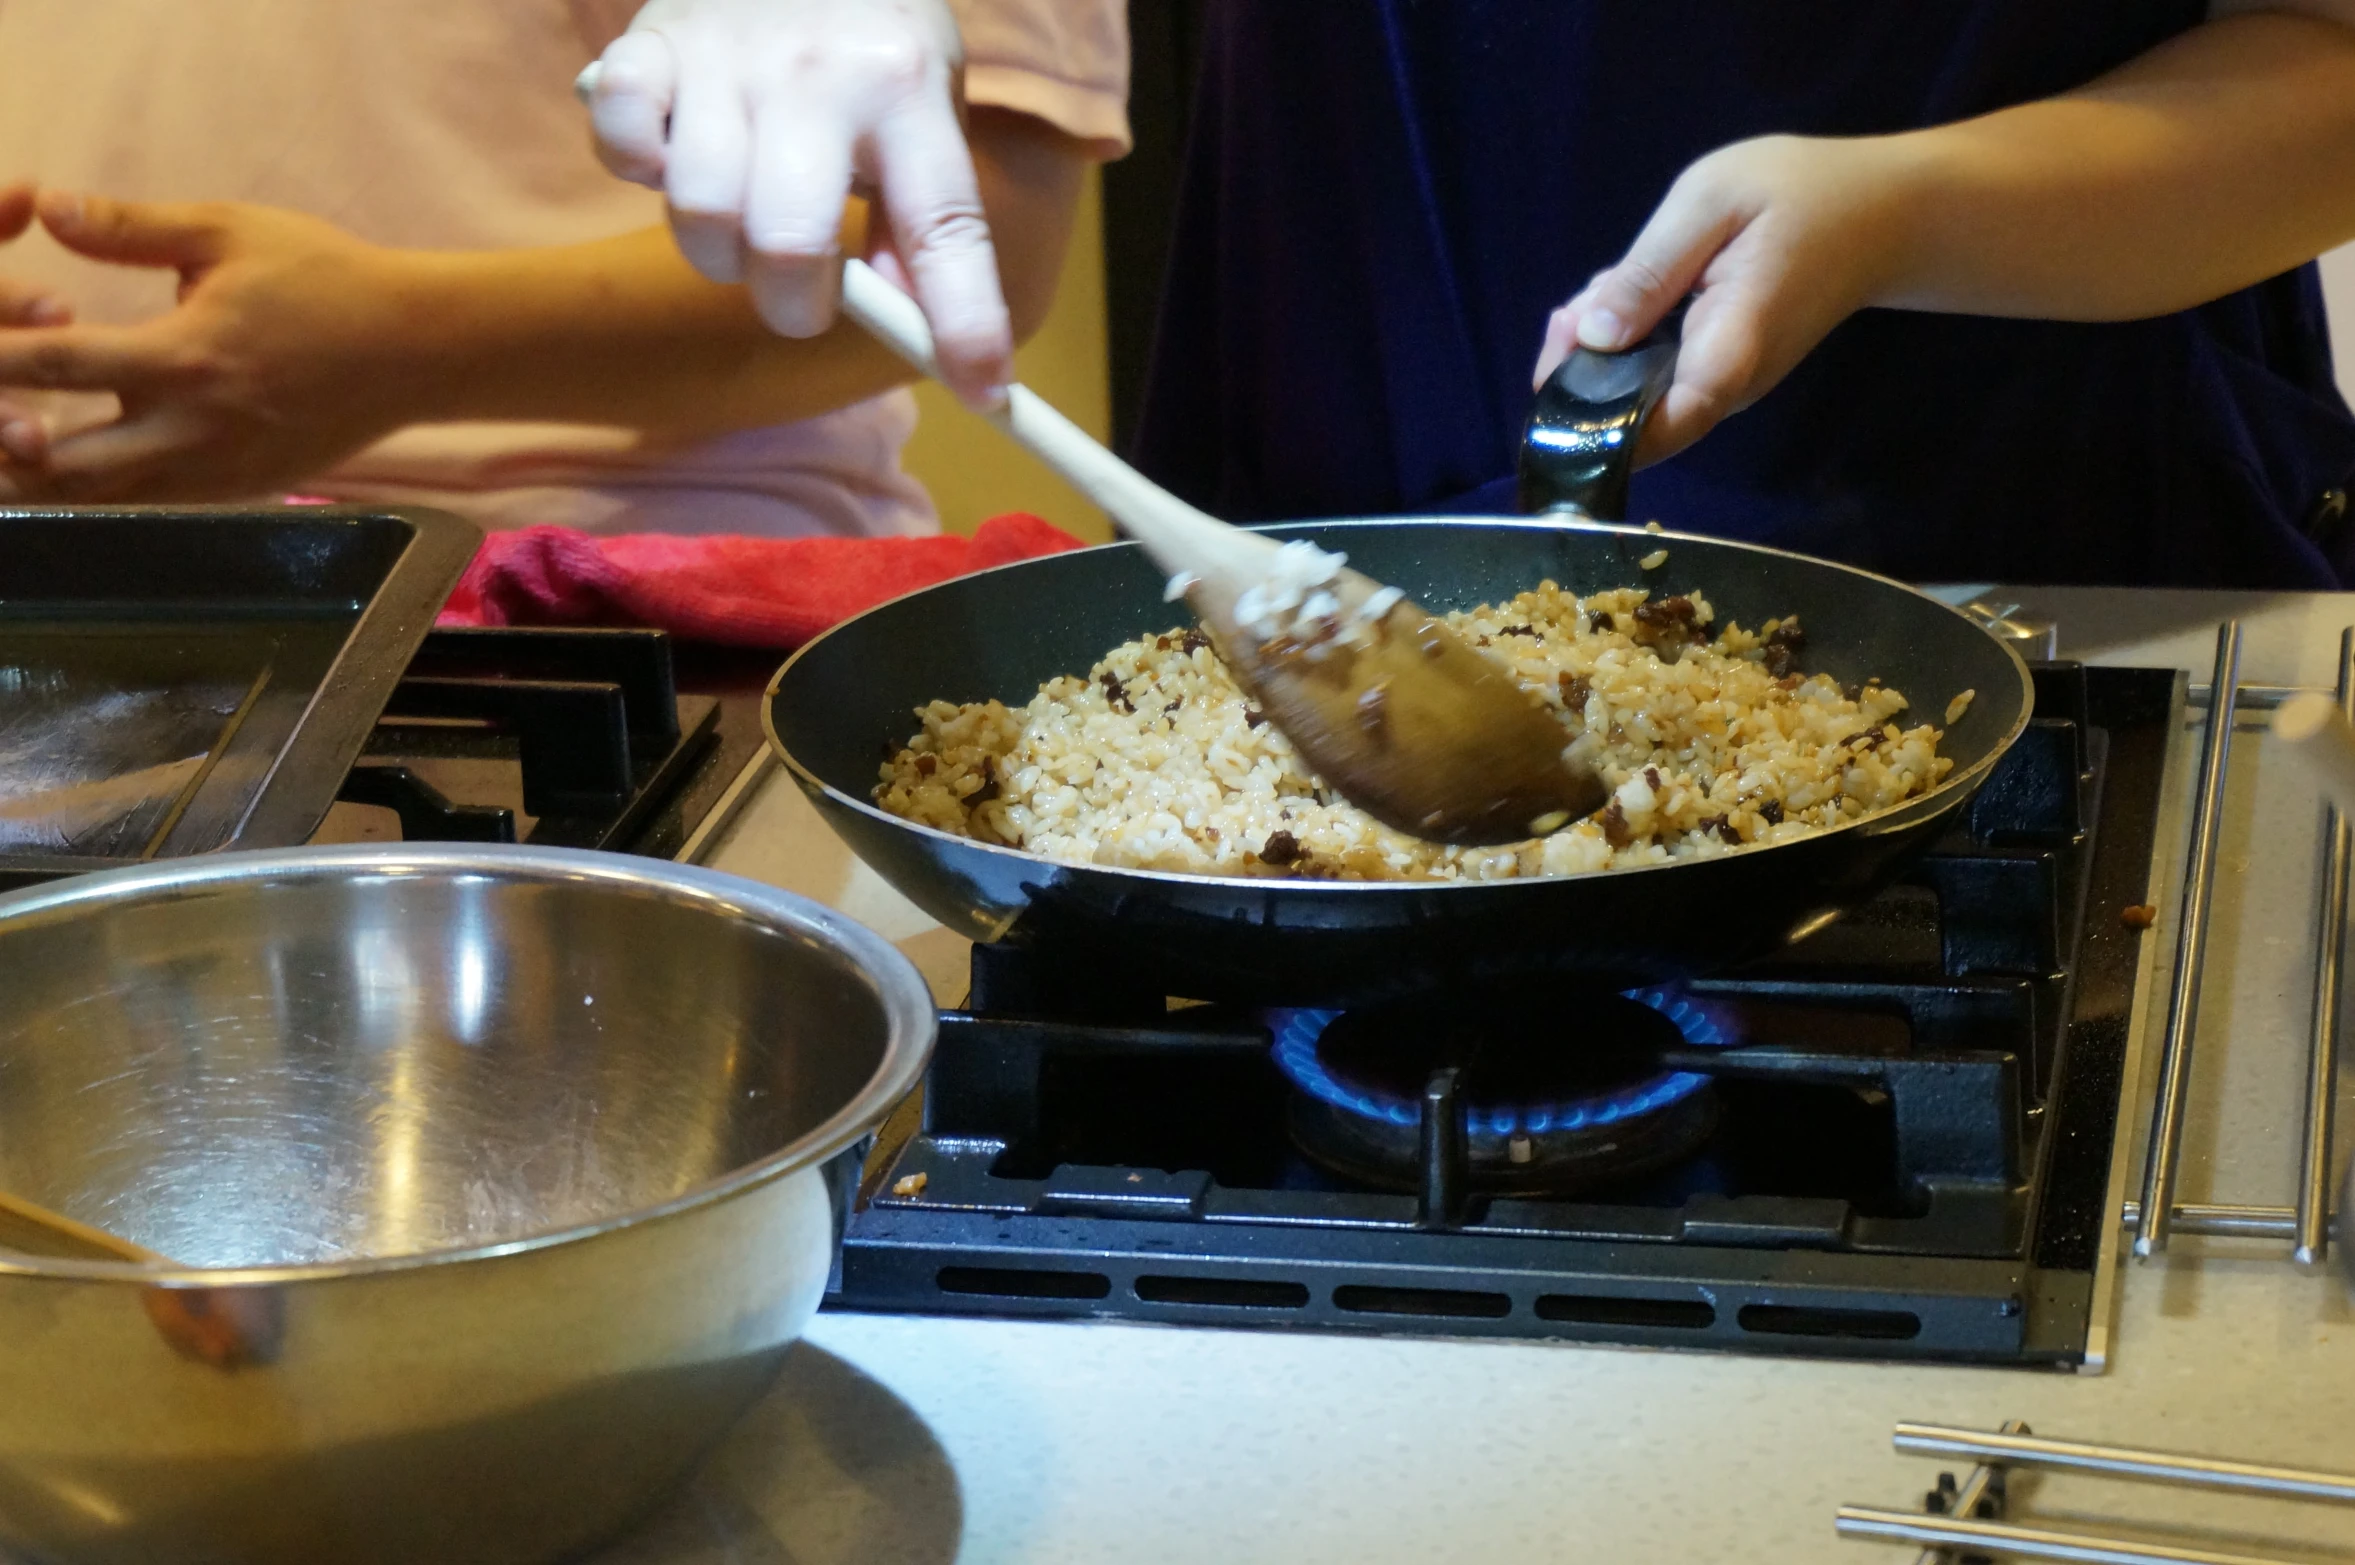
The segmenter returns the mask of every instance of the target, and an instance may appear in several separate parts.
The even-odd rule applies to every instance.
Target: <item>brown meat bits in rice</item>
[[[1051,679],[1026,706],[937,701],[917,712],[922,728],[883,768],[874,796],[882,808],[917,823],[1064,862],[1217,875],[1382,880],[1484,879],[1571,874],[1720,854],[1813,833],[1885,809],[1934,786],[1953,764],[1937,754],[1938,728],[1900,723],[1907,698],[1878,682],[1852,689],[1796,668],[1805,641],[1795,622],[1771,620],[1753,630],[1722,622],[1698,592],[1651,607],[1645,591],[1626,588],[1579,597],[1549,582],[1506,603],[1445,616],[1562,718],[1569,742],[1615,789],[1605,809],[1542,838],[1490,849],[1440,846],[1385,828],[1323,787],[1277,730],[1249,704],[1208,641],[1190,629],[1125,642],[1088,672]]]

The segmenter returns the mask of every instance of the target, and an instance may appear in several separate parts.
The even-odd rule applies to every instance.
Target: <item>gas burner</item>
[[[1270,1016],[1275,1062],[1296,1089],[1289,1118],[1293,1139],[1307,1155],[1350,1178],[1410,1190],[1426,1186],[1424,1104],[1430,1095],[1449,1091],[1440,1074],[1452,1070],[1454,1099],[1461,1109],[1469,1187],[1488,1193],[1560,1193],[1676,1161],[1705,1141],[1717,1117],[1706,1076],[1661,1065],[1663,1053],[1685,1047],[1720,1047],[1732,1041],[1715,1015],[1688,997],[1660,989],[1619,996],[1500,1000],[1442,997],[1349,1011],[1288,1010]]]

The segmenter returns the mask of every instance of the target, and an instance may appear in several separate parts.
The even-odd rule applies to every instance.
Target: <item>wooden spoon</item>
[[[1352,803],[1389,826],[1429,840],[1470,846],[1511,842],[1550,832],[1601,807],[1609,790],[1592,769],[1565,755],[1566,730],[1497,663],[1474,650],[1432,614],[1305,542],[1285,543],[1219,522],[1144,477],[1018,383],[991,420],[1107,512],[1154,560],[1212,635],[1235,677],[1313,769]],[[844,266],[843,311],[923,374],[936,375],[931,334],[918,305],[856,258]]]
[[[276,1290],[266,1287],[213,1287],[158,1283],[141,1286],[140,1299],[152,1326],[174,1353],[225,1371],[276,1359],[284,1333],[284,1305]],[[0,1260],[13,1254],[30,1258],[120,1262],[176,1271],[190,1270],[168,1256],[0,1190]]]
[[[0,1251],[54,1259],[118,1261],[165,1267],[176,1266],[172,1260],[110,1232],[87,1225],[18,1196],[0,1190]]]

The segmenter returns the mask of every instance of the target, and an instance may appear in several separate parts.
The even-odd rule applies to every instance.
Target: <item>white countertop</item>
[[[1883,1365],[1575,1345],[838,1314],[821,1315],[781,1388],[729,1442],[683,1503],[603,1560],[608,1565],[1076,1562],[1675,1561],[1905,1560],[1911,1552],[1835,1540],[1831,1517],[1842,1501],[1911,1509],[1939,1469],[1889,1449],[1890,1426],[1907,1418],[1990,1428],[2019,1417],[2045,1434],[2355,1471],[2355,1325],[2338,1279],[2294,1272],[2276,1244],[2179,1238],[2166,1258],[2128,1267],[2108,1374]],[[2317,804],[2244,724],[2235,750],[2179,1200],[2287,1204],[2299,1133],[2320,833]],[[2099,662],[2180,665],[2206,681],[2218,617],[2245,617],[2244,683],[2328,683],[2355,597],[2027,590],[2008,596],[2060,624],[2064,654]],[[773,774],[711,861],[822,898],[896,939],[952,1004],[964,989],[964,948],[849,857],[788,782]],[[2355,1512],[2063,1478],[2013,1483],[2014,1512],[2060,1527],[2095,1516],[2203,1529],[2216,1549],[2288,1555],[2293,1546],[2355,1552]],[[2151,994],[2160,1002],[2172,927],[2161,928]]]

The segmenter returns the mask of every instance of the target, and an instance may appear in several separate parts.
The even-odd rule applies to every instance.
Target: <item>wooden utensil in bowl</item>
[[[20,1255],[54,1259],[120,1261],[167,1267],[175,1265],[170,1259],[109,1232],[78,1221],[0,1189],[0,1256],[12,1251]]]

